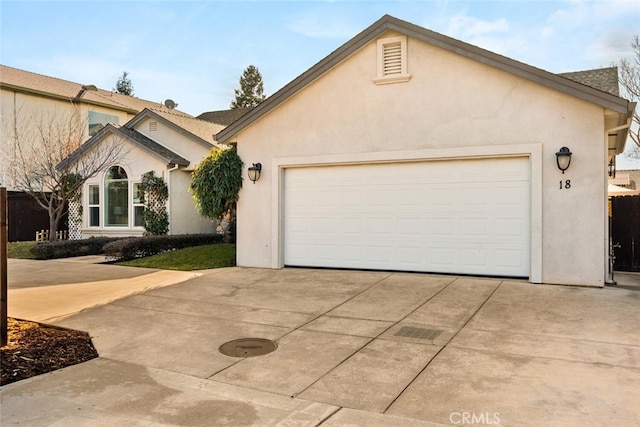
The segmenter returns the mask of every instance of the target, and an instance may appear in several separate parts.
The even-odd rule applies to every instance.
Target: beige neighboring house
[[[162,177],[168,187],[169,197],[166,206],[169,216],[169,234],[215,233],[217,223],[202,217],[197,211],[189,189],[191,174],[197,165],[216,145],[213,140],[213,135],[223,129],[223,125],[197,119],[185,113],[174,110],[146,108],[122,126],[108,124],[62,162],[60,166],[77,161],[88,152],[101,144],[122,144],[126,151],[125,157],[117,164],[111,166],[86,182],[82,190],[81,201],[82,209],[70,207],[69,232],[71,238],[85,238],[93,236],[138,236],[144,233],[143,213],[145,208],[144,195],[139,188],[142,175],[152,170],[157,177]]]
[[[609,183],[618,186],[622,187],[627,189],[636,191],[636,196],[640,190],[640,170],[621,170],[616,172],[616,176],[609,179]]]
[[[386,15],[215,136],[219,143],[235,143],[246,166],[261,163],[261,178],[241,190],[237,214],[237,265],[273,268],[300,266],[411,271],[525,278],[532,283],[603,286],[608,280],[607,168],[609,157],[623,151],[635,104],[609,92],[534,67]],[[564,146],[572,152],[571,163],[564,173],[558,166],[556,154]]]
[[[126,123],[145,108],[167,109],[162,104],[97,88],[89,82],[85,84],[76,83],[7,66],[0,64],[0,111],[1,115],[0,154],[0,185],[6,186],[10,190],[19,190],[14,181],[14,175],[16,149],[14,145],[16,133],[24,135],[36,135],[34,128],[38,123],[56,120],[63,121],[75,120],[83,129],[82,142],[97,133],[100,129],[109,123],[120,125]]]

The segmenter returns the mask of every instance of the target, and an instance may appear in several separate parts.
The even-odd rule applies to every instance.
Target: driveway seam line
[[[325,312],[324,312],[304,323],[294,328],[280,336],[276,340],[276,342],[307,325],[321,317],[330,311],[331,311],[349,301],[359,295],[368,290],[382,281],[393,275],[393,273],[389,273],[384,277],[377,281],[373,283],[369,286],[341,303]],[[303,392],[314,384],[322,378],[328,373],[332,371],[335,367],[330,370],[301,391],[291,394],[290,397],[294,398]],[[237,362],[220,370],[207,378],[210,378],[226,370],[235,365],[246,358],[243,358]],[[343,363],[350,358],[353,354],[344,360],[338,365],[336,367]],[[360,347],[356,352],[361,350],[364,347]]]
[[[384,410],[382,413],[386,414],[387,412],[400,397],[421,375],[433,362],[440,354],[444,349],[448,347],[452,340],[459,334],[461,330],[465,328],[497,291],[501,287],[504,282],[502,279],[498,285],[480,305],[469,318],[458,330],[436,353],[418,373],[403,389],[392,401]]]
[[[371,338],[367,342],[342,361],[310,384],[301,391],[291,397],[295,397],[303,393],[333,371],[351,359],[358,353],[390,329],[424,304],[433,298],[445,289],[452,283],[458,279],[457,277],[444,286],[427,300],[404,317],[387,328],[374,337],[364,337],[367,338]],[[397,273],[392,273],[383,279],[352,298],[354,298],[387,278],[392,276]],[[348,300],[339,305],[345,304]]]

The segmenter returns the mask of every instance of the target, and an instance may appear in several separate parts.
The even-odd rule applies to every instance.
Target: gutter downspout
[[[605,285],[615,285],[617,284],[614,278],[614,264],[615,256],[614,251],[616,246],[613,242],[612,235],[612,215],[611,208],[612,204],[611,197],[607,197],[607,223],[608,245],[609,249],[608,252],[607,273],[605,281]],[[607,136],[613,133],[616,133],[616,144],[613,157],[615,163],[615,156],[623,152],[625,147],[627,138],[633,121],[633,112],[635,109],[636,103],[630,103],[629,108],[629,114],[626,119],[626,123],[615,127],[611,128],[605,130]],[[624,130],[626,132],[620,132]]]

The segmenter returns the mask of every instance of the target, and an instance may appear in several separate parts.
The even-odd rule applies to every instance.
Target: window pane
[[[129,200],[129,189],[127,175],[124,169],[118,166],[112,166],[109,170],[105,179],[105,224],[108,226],[128,226],[129,212],[128,214]]]
[[[108,170],[106,178],[108,180],[126,180],[128,177],[125,170],[122,167],[118,166],[113,166]]]
[[[90,185],[89,188],[89,204],[92,205],[97,205],[100,203],[99,190],[99,186],[97,185]]]
[[[143,227],[144,225],[144,216],[143,218],[144,210],[144,206],[135,206],[134,209],[134,226],[139,227]]]
[[[144,191],[141,190],[141,184],[139,183],[134,183],[133,186],[133,204],[144,204]]]
[[[88,225],[95,227],[100,226],[99,215],[99,207],[90,207],[89,218],[90,224]]]
[[[93,111],[89,111],[88,115],[89,127],[89,135],[92,136],[99,132],[103,127],[110,123],[115,124],[119,124],[119,120],[118,116],[117,116]]]

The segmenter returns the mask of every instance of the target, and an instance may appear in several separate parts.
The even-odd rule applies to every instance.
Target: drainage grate
[[[442,330],[429,329],[413,327],[407,326],[403,326],[394,336],[429,340],[433,340],[443,332]]]
[[[277,349],[277,344],[270,340],[259,338],[244,338],[235,340],[222,344],[219,348],[219,350],[222,354],[233,357],[252,357],[264,355],[272,352]]]

